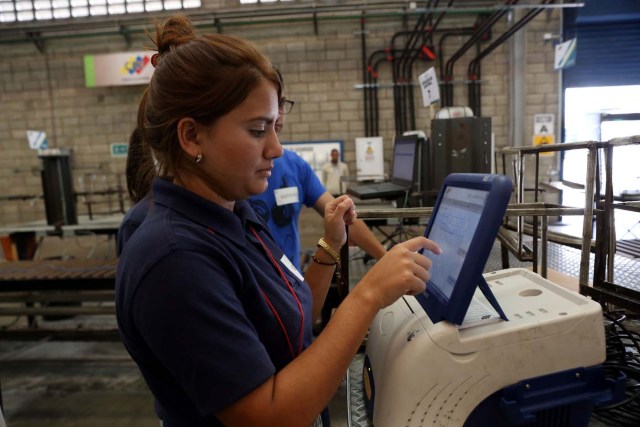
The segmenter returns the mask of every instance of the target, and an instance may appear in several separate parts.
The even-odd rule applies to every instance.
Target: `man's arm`
[[[379,259],[386,253],[386,249],[384,247],[365,223],[363,220],[358,219],[350,226],[349,233],[349,239],[355,243],[359,247],[374,258]],[[314,208],[320,215],[324,216],[325,205],[335,198],[328,192],[324,192],[314,204]]]

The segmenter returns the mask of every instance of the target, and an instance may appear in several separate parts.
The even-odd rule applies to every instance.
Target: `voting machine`
[[[526,269],[510,269],[482,274],[511,194],[511,182],[505,176],[482,174],[453,174],[445,178],[424,236],[437,242],[443,249],[442,255],[424,254],[432,259],[431,276],[424,294],[404,297],[377,314],[370,328],[363,366],[363,390],[369,416],[376,427],[417,426],[587,426],[592,407],[613,401],[622,395],[622,385],[605,378],[601,364],[605,359],[605,339],[601,306],[590,299],[561,287]]]

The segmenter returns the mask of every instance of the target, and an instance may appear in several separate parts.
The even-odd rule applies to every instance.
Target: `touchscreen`
[[[436,286],[446,298],[450,298],[452,292],[476,230],[485,204],[488,196],[489,191],[448,186],[445,190],[434,220],[427,237],[437,243],[442,250],[441,256],[429,252],[429,257],[432,261],[430,286]]]

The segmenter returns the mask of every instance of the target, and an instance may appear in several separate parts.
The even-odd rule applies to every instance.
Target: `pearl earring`
[[[197,164],[201,163],[201,162],[203,159],[203,155],[202,153],[198,153],[195,158],[195,163]]]

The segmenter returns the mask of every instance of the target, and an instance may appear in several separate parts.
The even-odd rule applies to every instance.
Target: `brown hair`
[[[187,169],[197,172],[192,159],[188,158],[181,148],[177,136],[177,123],[184,117],[190,117],[205,125],[210,125],[242,103],[259,83],[265,79],[273,83],[278,92],[278,100],[281,95],[281,84],[277,74],[266,57],[249,42],[235,36],[219,34],[196,35],[190,21],[183,16],[169,18],[163,25],[156,25],[155,44],[158,50],[157,65],[153,76],[141,99],[138,114],[138,126],[142,131],[143,137],[152,147],[159,165],[159,175],[179,177],[179,169]]]
[[[129,145],[125,171],[127,188],[129,196],[132,202],[136,203],[141,200],[144,196],[150,192],[152,180],[156,173],[153,156],[150,147],[142,140],[141,133],[137,127],[132,132],[129,139]]]

